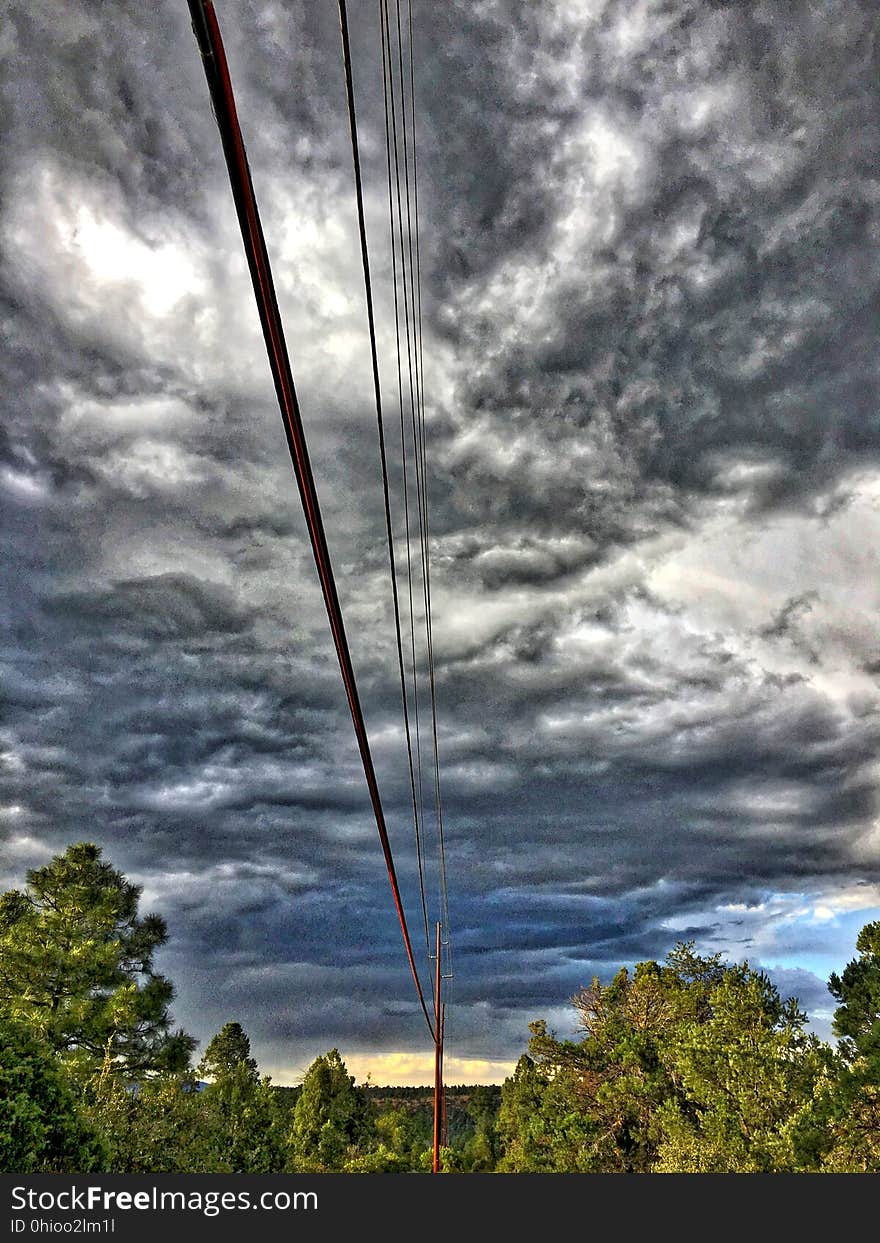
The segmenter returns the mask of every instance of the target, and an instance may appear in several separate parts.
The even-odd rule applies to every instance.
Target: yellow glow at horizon
[[[368,1081],[374,1086],[434,1086],[434,1060],[432,1052],[421,1053],[397,1052],[377,1054],[357,1054],[340,1051],[349,1072],[360,1085]],[[461,1084],[500,1083],[513,1074],[516,1062],[450,1057],[444,1060],[444,1079],[447,1084]],[[286,1067],[268,1068],[274,1082],[284,1085],[291,1085],[301,1082],[305,1068],[298,1073]]]

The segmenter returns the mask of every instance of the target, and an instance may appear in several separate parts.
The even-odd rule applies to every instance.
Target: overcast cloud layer
[[[856,929],[879,907],[880,447],[877,376],[880,202],[877,13],[869,0],[419,3],[415,7],[436,658],[456,979],[450,1031],[452,1075],[496,1078],[541,1014],[564,1026],[566,998],[594,973],[666,951],[678,936],[766,965],[815,1012],[829,1007],[820,977],[851,954]],[[0,791],[4,886],[73,840],[96,839],[167,918],[172,936],[163,963],[180,989],[175,1013],[203,1040],[230,1017],[245,1023],[263,1065],[292,1079],[314,1055],[337,1044],[356,1069],[421,1076],[424,1043],[289,466],[216,132],[185,5],[12,0],[2,26],[0,508],[4,545]],[[249,2],[218,6],[412,927],[419,927],[366,340],[335,3]],[[376,5],[351,11],[386,397],[395,397]]]

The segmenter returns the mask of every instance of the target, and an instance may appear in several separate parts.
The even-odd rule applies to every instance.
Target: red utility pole
[[[441,925],[439,921],[436,926],[436,975],[434,1005],[435,1063],[433,1134],[433,1156],[432,1171],[435,1175],[440,1172],[440,1147],[442,1116],[442,1074],[443,1030],[440,995],[441,985]]]
[[[440,1023],[441,1039],[441,1115],[441,1144],[447,1147],[448,1139],[447,1094],[446,1095],[444,1068],[445,1048],[445,1000],[441,1005]]]

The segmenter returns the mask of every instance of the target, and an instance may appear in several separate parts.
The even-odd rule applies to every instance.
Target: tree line
[[[154,955],[168,937],[161,917],[139,914],[140,889],[104,860],[99,847],[81,842],[28,874],[26,887],[0,896],[0,1172],[429,1172],[432,1104],[425,1090],[357,1085],[336,1048],[315,1059],[296,1089],[273,1084],[257,1067],[245,1029],[235,1020],[225,1024],[193,1065],[196,1043],[171,1017],[174,986],[154,968]],[[573,1000],[579,1038],[560,1041],[542,1020],[532,1023],[529,1047],[504,1085],[449,1089],[443,1169],[452,1172],[880,1172],[880,923],[870,923],[858,935],[855,958],[828,985],[835,1002],[835,1048],[812,1035],[796,1000],[783,998],[764,973],[678,943],[662,963],[648,960],[580,990]]]

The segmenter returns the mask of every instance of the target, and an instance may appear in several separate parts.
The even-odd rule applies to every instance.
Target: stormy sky
[[[416,1],[414,15],[435,659],[455,970],[447,1068],[451,1079],[499,1079],[540,1015],[566,1030],[568,997],[595,974],[666,952],[678,937],[764,966],[828,1028],[827,974],[852,956],[857,929],[880,909],[878,545],[880,534],[878,59],[875,6],[867,0],[548,0]],[[263,1069],[292,1082],[317,1054],[338,1045],[354,1073],[423,1082],[431,1059],[402,948],[281,428],[207,90],[184,1],[11,0],[1,25],[0,515],[3,537],[0,823],[3,888],[74,840],[96,840],[170,925],[161,964],[179,988],[174,1015],[203,1041],[230,1018],[245,1024]],[[419,911],[335,0],[248,0],[218,5],[405,899],[415,932]],[[396,394],[377,4],[353,2],[350,17],[383,377],[389,408]]]

